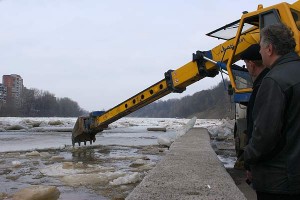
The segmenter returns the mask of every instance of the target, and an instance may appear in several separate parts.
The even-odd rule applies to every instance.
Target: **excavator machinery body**
[[[270,24],[283,23],[290,27],[294,34],[296,45],[295,51],[299,54],[299,42],[300,38],[299,34],[300,26],[300,0],[292,4],[282,3],[264,8],[259,4],[257,10],[252,12],[244,12],[239,20],[233,22],[207,34],[207,36],[214,37],[224,41],[210,50],[202,51],[198,51],[193,54],[192,60],[175,70],[170,70],[165,73],[163,79],[112,108],[104,112],[93,112],[86,116],[78,118],[72,133],[72,144],[79,143],[94,142],[96,134],[104,130],[111,123],[137,110],[146,105],[171,93],[180,93],[184,91],[186,87],[204,78],[209,77],[213,78],[220,73],[227,73],[230,80],[231,94],[233,91],[234,101],[236,104],[236,115],[235,134],[237,156],[243,151],[245,142],[243,140],[246,128],[245,112],[247,103],[251,94],[252,81],[246,69],[236,64],[240,59],[240,54],[251,45],[259,43],[260,37],[260,30]]]

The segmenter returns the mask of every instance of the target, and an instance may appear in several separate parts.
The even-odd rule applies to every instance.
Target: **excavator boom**
[[[235,64],[240,58],[240,54],[251,45],[259,42],[261,29],[270,24],[279,23],[285,23],[293,30],[297,44],[296,51],[299,52],[299,32],[297,24],[300,24],[300,4],[298,1],[291,5],[286,3],[282,3],[265,8],[259,4],[257,11],[243,14],[240,20],[235,21],[207,34],[209,36],[225,40],[224,42],[208,51],[198,51],[194,53],[192,61],[187,63],[175,70],[170,70],[165,73],[163,79],[112,108],[107,111],[100,111],[92,112],[87,116],[83,116],[78,118],[76,123],[72,132],[72,144],[79,143],[84,142],[85,145],[88,140],[91,143],[96,141],[95,135],[107,128],[109,124],[141,108],[146,105],[171,93],[180,93],[184,91],[186,87],[206,77],[214,77],[220,72],[226,70],[229,76],[230,82],[235,93],[235,102],[247,102],[251,91],[251,79],[246,69]],[[225,31],[224,36],[219,34]]]

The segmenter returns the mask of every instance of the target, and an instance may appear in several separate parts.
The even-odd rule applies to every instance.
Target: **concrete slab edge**
[[[192,200],[202,199],[200,200],[220,199],[241,200],[246,199],[243,193],[239,190],[210,145],[210,138],[207,130],[203,128],[193,128],[187,133],[175,141],[172,145],[169,152],[164,157],[149,173],[142,181],[128,196],[125,200],[168,200],[172,199],[185,200],[194,199]]]

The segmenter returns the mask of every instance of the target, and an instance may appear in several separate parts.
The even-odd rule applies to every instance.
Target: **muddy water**
[[[79,200],[87,199],[91,200],[108,199],[124,199],[163,156],[166,149],[161,149],[157,146],[153,145],[146,146],[96,145],[83,147],[74,147],[69,146],[59,149],[43,149],[35,151],[26,151],[4,152],[0,153],[0,199],[10,197],[17,191],[31,185],[49,185],[56,186],[59,190],[61,194],[59,199],[66,199]]]

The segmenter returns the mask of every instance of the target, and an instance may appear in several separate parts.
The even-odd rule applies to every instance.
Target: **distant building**
[[[1,105],[1,104],[5,104],[6,102],[7,91],[6,87],[2,84],[0,82],[0,107]]]
[[[5,88],[6,86],[6,102],[8,103],[12,103],[16,106],[18,107],[21,106],[22,99],[21,94],[22,96],[23,86],[23,80],[20,75],[14,74],[10,74],[12,75],[3,75],[2,79],[2,83]]]

